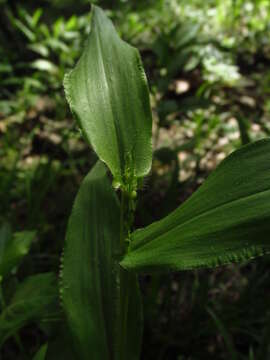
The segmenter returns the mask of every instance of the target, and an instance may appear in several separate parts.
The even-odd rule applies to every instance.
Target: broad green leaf
[[[14,233],[12,236],[11,228],[7,225],[4,224],[0,230],[0,277],[5,277],[14,267],[18,266],[21,261],[25,255],[29,252],[31,244],[35,237],[35,231],[25,231]]]
[[[235,152],[222,162],[218,168],[214,171],[200,188],[184,204],[162,220],[154,223],[144,229],[135,231],[131,236],[131,242],[128,254],[124,258],[121,264],[124,268],[144,271],[153,270],[175,270],[190,269],[198,267],[213,267],[227,263],[249,259],[263,254],[270,251],[270,241],[269,237],[270,225],[270,139],[265,139],[246,146]]]
[[[117,332],[120,320],[120,290],[119,286],[120,280],[120,268],[115,259],[119,254],[120,222],[120,212],[118,200],[108,180],[105,167],[102,163],[98,162],[85,178],[77,195],[68,225],[62,265],[61,282],[60,286],[62,303],[65,311],[69,328],[74,340],[78,358],[84,360],[91,358],[93,360],[119,359],[120,346],[127,346],[119,341],[119,337],[127,336],[128,333],[133,346],[129,345],[130,349],[126,349],[129,359],[138,359],[141,334],[140,323],[134,320],[134,313],[138,320],[141,312],[136,277],[130,277],[129,282],[127,302],[125,302],[128,327],[127,332],[123,334]]]
[[[120,39],[113,25],[102,10],[96,6],[92,6],[92,21],[91,30],[83,54],[75,68],[65,77],[64,84],[67,99],[71,109],[82,130],[85,137],[92,146],[101,160],[107,164],[114,176],[115,180],[124,183],[128,182],[127,177],[141,177],[147,174],[150,170],[152,158],[151,141],[151,132],[152,122],[147,83],[140,57],[138,51]]]
[[[39,320],[40,321],[49,319],[58,315],[58,306],[57,308],[58,298],[57,281],[56,276],[52,273],[43,273],[45,274],[40,274],[29,277],[21,283],[18,287],[16,292],[10,302],[1,314],[0,317],[0,345],[11,336],[28,323]]]

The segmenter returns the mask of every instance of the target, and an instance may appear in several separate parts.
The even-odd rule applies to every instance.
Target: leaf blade
[[[48,344],[43,344],[45,345],[42,345],[38,351],[37,351],[32,360],[44,360],[46,359],[46,355],[48,346]]]
[[[91,144],[98,155],[108,166],[117,181],[124,184],[126,173],[131,171],[135,177],[141,177],[147,174],[150,170],[152,159],[151,133],[152,121],[147,83],[138,51],[120,39],[111,22],[100,8],[92,5],[92,25],[90,34],[83,54],[75,68],[65,77],[64,83],[65,93],[71,109],[89,144]]]
[[[58,296],[56,276],[52,273],[44,273],[31,276],[25,279],[24,282],[19,285],[13,297],[7,307],[2,312],[0,316],[0,346],[11,336],[28,323],[33,321],[51,317],[58,313],[58,306],[57,308]]]
[[[89,359],[89,350],[93,360],[117,359],[119,351],[117,332],[120,314],[120,299],[119,276],[120,268],[115,259],[119,256],[120,222],[120,212],[118,200],[108,180],[105,166],[99,161],[85,178],[77,195],[69,222],[63,259],[63,265],[61,279],[61,292],[63,305],[78,357],[83,360]],[[141,340],[140,330],[137,324],[131,322],[129,330],[137,335],[131,340],[136,343]],[[137,296],[137,281],[134,277],[130,279],[131,290],[129,297]],[[135,304],[131,301],[132,311],[128,311],[128,317],[140,312],[140,304],[138,300]],[[139,359],[138,355],[133,353],[133,359]],[[138,346],[133,347],[138,351]]]
[[[252,258],[270,251],[270,245],[266,235],[270,228],[269,222],[270,218],[270,140],[267,139],[245,146],[232,154],[214,171],[200,188],[179,208],[162,220],[132,234],[131,239],[130,251],[120,264],[128,269],[144,270],[181,270],[199,267],[211,267]]]
[[[36,235],[36,231],[25,231],[17,232],[12,234],[11,229],[12,228],[8,229],[7,225],[3,225],[0,231],[0,277],[5,278],[3,277],[7,276],[14,267],[18,266],[24,257],[29,251],[32,243]]]

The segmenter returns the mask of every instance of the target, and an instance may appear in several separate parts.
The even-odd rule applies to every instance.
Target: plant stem
[[[120,249],[121,253],[124,252],[124,244],[125,236],[124,231],[125,213],[125,195],[123,191],[121,191],[121,197],[120,214]]]
[[[127,323],[128,319],[129,297],[130,296],[129,291],[130,274],[127,271],[120,267],[119,269],[120,289],[120,303],[119,326],[119,360],[126,360],[127,355],[125,351],[128,338]],[[123,255],[127,250],[125,242],[128,236],[130,229],[132,225],[131,223],[133,219],[132,208],[131,202],[134,201],[130,198],[129,194],[122,190],[121,195],[120,223],[120,250]]]
[[[128,310],[129,304],[129,296],[128,287],[129,275],[126,270],[122,269],[120,269],[120,329],[119,338],[120,342],[119,353],[119,360],[126,360],[126,352],[125,352],[128,334],[127,329]]]

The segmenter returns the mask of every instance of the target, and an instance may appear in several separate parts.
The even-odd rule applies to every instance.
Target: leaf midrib
[[[112,101],[112,96],[109,96],[109,101],[111,110],[112,118],[112,123],[114,127],[116,139],[116,144],[118,151],[118,159],[122,173],[124,173],[124,169],[122,167],[122,163],[120,153],[121,155],[122,151],[119,147],[123,148],[121,140],[121,136],[117,122],[115,120],[115,115],[113,106]],[[108,89],[110,95],[111,91],[110,83],[108,80],[108,76],[104,62],[102,49],[102,43],[100,37],[100,31],[95,31],[98,29],[92,29],[94,30],[92,34],[93,35],[95,34],[96,36],[98,49],[101,61],[102,71],[103,69],[104,81]],[[96,28],[100,26],[97,21],[96,26]],[[115,169],[112,169],[113,174]],[[121,174],[116,174],[119,175],[123,175]]]

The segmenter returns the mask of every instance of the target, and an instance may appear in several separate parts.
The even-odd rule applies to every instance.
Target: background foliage
[[[31,359],[39,348],[49,339],[54,339],[57,326],[62,316],[61,309],[55,310],[55,284],[68,216],[79,184],[89,168],[97,160],[94,153],[89,157],[88,149],[73,121],[64,97],[62,84],[64,73],[73,67],[82,51],[85,37],[90,31],[89,1],[53,0],[25,1],[1,0],[0,29],[0,261],[8,250],[12,257],[12,266],[0,267],[2,289],[0,294],[1,304],[0,329],[1,359]],[[152,108],[154,119],[154,158],[152,172],[147,178],[140,193],[136,222],[138,228],[164,216],[187,198],[226,155],[243,144],[268,136],[270,132],[270,71],[270,3],[266,0],[213,0],[203,1],[191,0],[121,1],[105,0],[94,2],[106,8],[121,36],[140,50],[150,86]],[[240,266],[234,265],[212,271],[206,270],[140,278],[145,315],[145,326],[142,359],[266,359],[270,356],[269,269],[269,256]],[[34,300],[26,295],[34,288]]]

